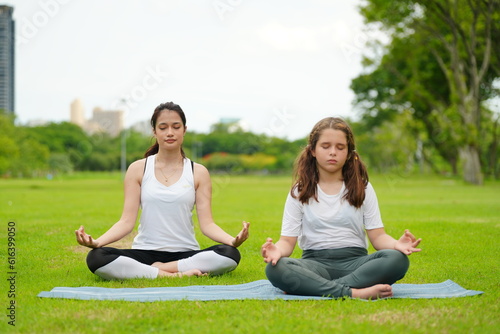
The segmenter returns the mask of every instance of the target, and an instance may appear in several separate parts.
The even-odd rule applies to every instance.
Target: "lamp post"
[[[123,125],[124,123],[123,129],[121,133],[121,171],[123,179],[125,177],[126,169],[127,169],[126,162],[126,141],[128,132],[127,131],[125,124],[125,115],[123,115]],[[121,98],[123,99],[120,99],[120,103],[126,106],[127,106],[126,99]]]
[[[126,145],[127,131],[125,128],[122,130],[121,139],[121,169],[122,177],[124,178],[126,170]]]

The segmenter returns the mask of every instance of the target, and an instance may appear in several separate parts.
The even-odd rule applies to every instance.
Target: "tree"
[[[16,131],[12,117],[4,112],[0,111],[0,176],[10,171],[13,166],[14,161],[20,156],[20,152],[19,148],[15,139]]]
[[[28,131],[24,128],[15,126],[14,122],[15,118],[11,115],[0,112],[0,175],[19,176],[25,176],[30,177],[45,172],[48,166],[49,152],[49,148],[38,141],[31,138]]]
[[[390,118],[390,114],[411,110],[415,120],[423,123],[429,140],[449,163],[456,168],[458,158],[462,156],[464,164],[464,179],[470,183],[481,184],[483,179],[480,159],[484,135],[482,124],[492,122],[492,115],[481,105],[484,101],[499,94],[492,82],[500,75],[498,54],[492,51],[499,48],[494,41],[499,39],[500,0],[483,0],[479,1],[465,0],[398,0],[394,1],[368,0],[361,9],[367,23],[377,23],[393,38],[385,48],[383,59],[365,59],[365,66],[375,68],[373,72],[356,78],[352,85],[358,105],[373,119],[378,120]],[[369,93],[374,89],[381,95]]]
[[[31,138],[48,147],[51,153],[66,154],[74,166],[78,166],[87,155],[93,150],[93,146],[88,137],[85,133],[78,125],[67,122],[62,122],[60,123],[52,123],[42,126],[32,127],[26,131],[29,139]]]

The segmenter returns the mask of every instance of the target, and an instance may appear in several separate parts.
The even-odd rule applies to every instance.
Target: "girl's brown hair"
[[[176,112],[180,117],[182,121],[184,127],[186,127],[186,118],[184,113],[180,106],[172,102],[166,102],[168,103],[163,103],[159,105],[155,108],[154,112],[151,118],[151,124],[153,131],[155,131],[158,117],[162,111],[167,110]],[[155,139],[155,143],[148,149],[144,155],[144,158],[154,154],[158,153],[159,145]],[[181,154],[184,159],[186,156],[181,146]]]
[[[356,151],[354,136],[350,127],[343,119],[334,117],[328,117],[318,122],[313,128],[309,136],[308,144],[302,151],[296,161],[294,173],[294,183],[291,190],[292,197],[299,199],[301,203],[306,204],[312,196],[318,202],[317,191],[317,185],[319,181],[319,173],[316,163],[316,159],[312,154],[323,130],[328,129],[340,130],[346,134],[348,152],[347,159],[342,169],[342,174],[347,191],[343,198],[351,205],[359,209],[365,200],[365,189],[369,180],[366,167]]]

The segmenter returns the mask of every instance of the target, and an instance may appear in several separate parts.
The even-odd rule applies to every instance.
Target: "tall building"
[[[15,97],[15,25],[12,16],[14,10],[12,6],[0,5],[0,110],[4,110],[10,113],[14,113],[15,111],[14,101]]]
[[[114,137],[118,136],[124,128],[124,112],[121,110],[104,110],[98,107],[94,107],[92,118],[87,120],[85,117],[85,112],[82,101],[79,99],[75,99],[70,106],[70,119],[71,123],[76,124],[82,128],[86,133],[92,134],[101,132],[106,133]]]
[[[71,103],[70,114],[70,122],[78,125],[83,128],[86,122],[84,108],[82,103],[80,99],[76,99]]]
[[[119,136],[120,132],[124,127],[124,122],[123,111],[119,110],[103,110],[97,107],[93,111],[93,115],[92,122],[98,126],[99,130],[107,133],[114,137]]]

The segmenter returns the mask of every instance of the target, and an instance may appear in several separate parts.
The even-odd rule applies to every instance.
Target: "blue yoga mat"
[[[130,288],[75,287],[57,287],[49,291],[41,292],[37,297],[89,300],[115,300],[145,302],[181,300],[198,301],[229,300],[255,299],[266,300],[280,299],[285,300],[313,300],[332,299],[325,297],[289,295],[274,287],[268,280],[259,280],[253,282],[235,285],[204,285],[180,287]],[[393,298],[445,298],[470,296],[482,294],[482,291],[467,290],[450,280],[441,283],[429,284],[393,284]]]

